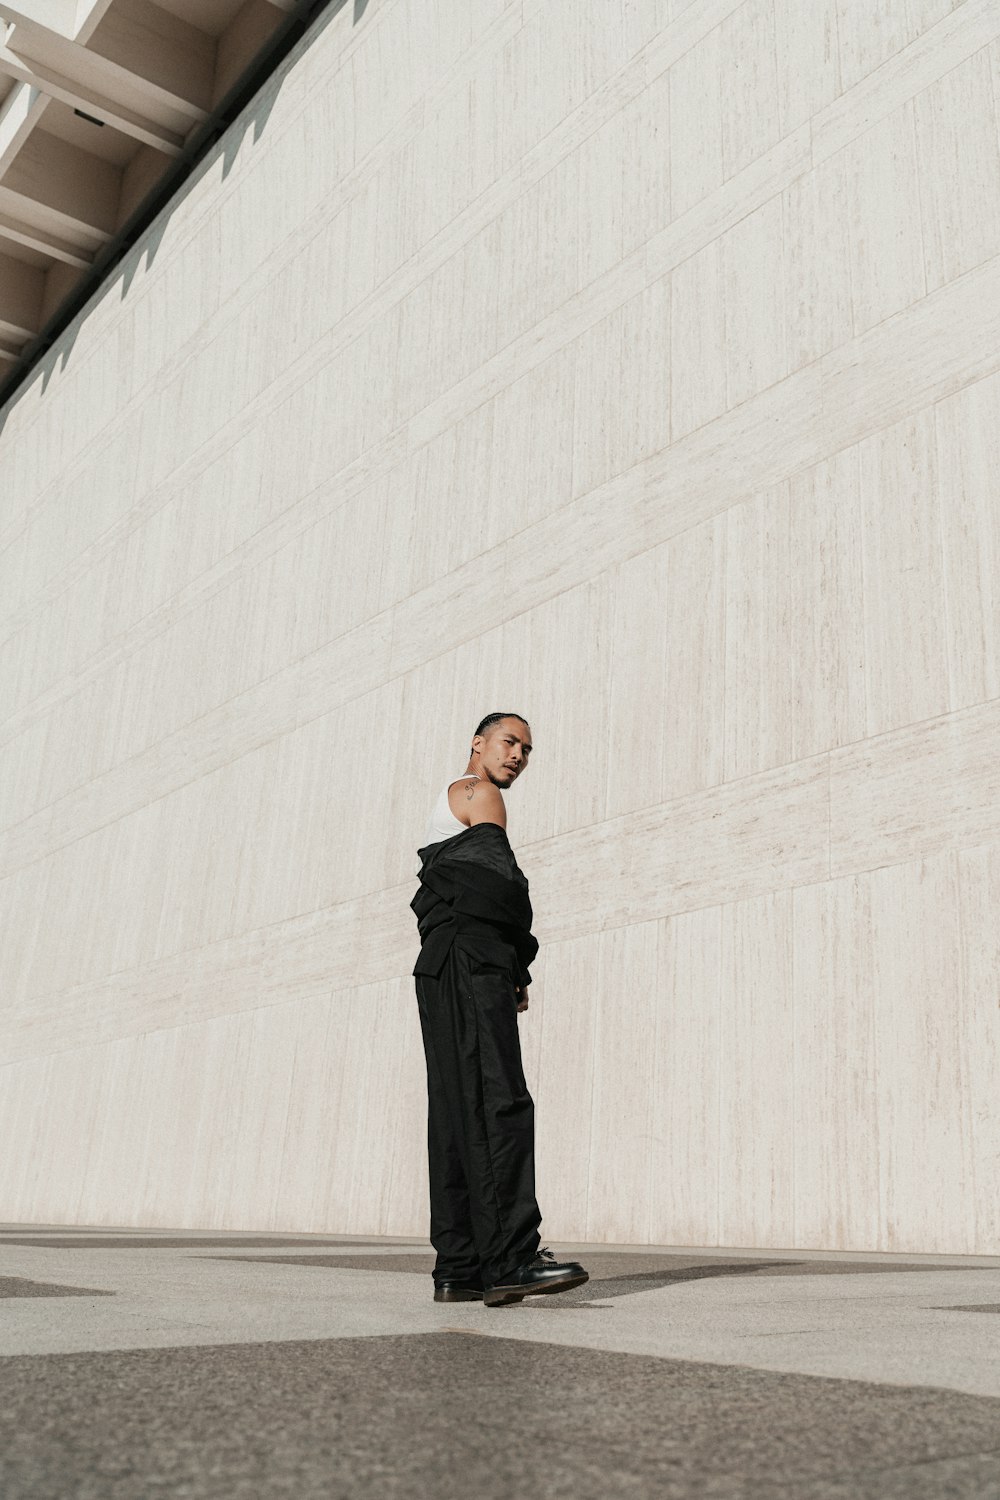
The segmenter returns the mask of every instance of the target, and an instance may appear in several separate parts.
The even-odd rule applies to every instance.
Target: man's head
[[[510,786],[515,778],[526,768],[532,748],[530,727],[524,718],[514,713],[495,712],[482,719],[474,733],[468,767],[502,788]]]

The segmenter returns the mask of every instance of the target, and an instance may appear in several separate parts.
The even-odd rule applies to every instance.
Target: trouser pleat
[[[462,950],[454,948],[438,977],[415,976],[428,1079],[428,1154],[432,1244],[437,1252],[434,1281],[482,1275],[485,1285],[496,1281],[537,1252],[541,1217],[535,1194],[534,1147],[534,1104],[523,1074],[514,986],[509,974],[496,966],[481,964]]]

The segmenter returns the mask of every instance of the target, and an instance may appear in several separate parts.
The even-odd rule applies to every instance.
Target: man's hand
[[[527,1010],[529,1003],[527,995],[523,993],[519,985],[515,985],[515,991],[518,996],[517,1011],[520,1012]]]

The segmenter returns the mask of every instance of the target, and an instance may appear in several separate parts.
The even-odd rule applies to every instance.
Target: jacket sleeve
[[[537,954],[538,944],[531,931],[532,914],[527,881],[517,864],[503,828],[484,822],[446,842],[422,864],[420,888],[410,904],[417,916],[422,945],[413,973],[437,973],[453,943],[497,947],[497,961],[509,963],[512,981],[524,988],[532,982],[528,966]],[[499,957],[503,949],[510,959]]]

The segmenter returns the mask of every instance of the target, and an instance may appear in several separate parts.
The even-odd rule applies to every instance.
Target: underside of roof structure
[[[187,144],[264,51],[300,0],[15,0],[0,0],[0,383],[6,379],[47,323],[66,305],[99,256],[153,192]]]

